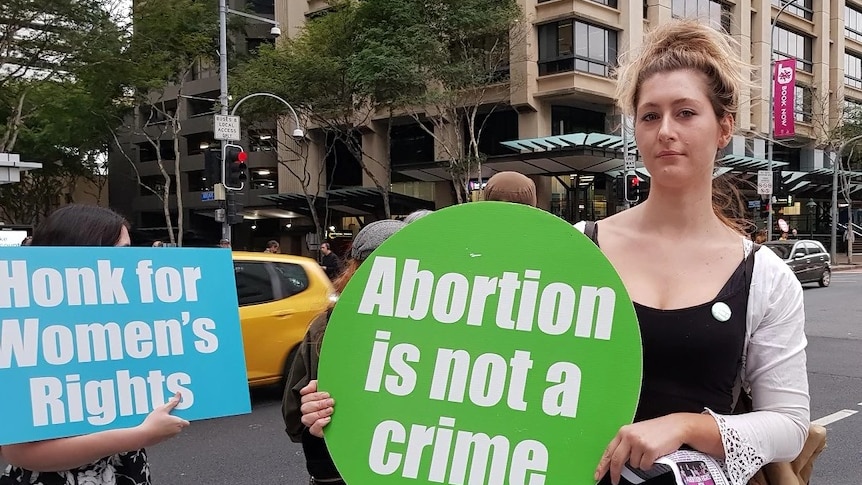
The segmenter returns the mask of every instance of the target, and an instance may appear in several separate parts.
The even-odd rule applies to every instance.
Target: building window
[[[862,89],[862,58],[849,52],[845,52],[844,57],[845,81],[846,85],[860,89]]]
[[[249,142],[249,151],[253,152],[266,151],[275,151],[277,145],[276,134],[275,130],[269,129],[248,130]]]
[[[518,139],[518,113],[513,109],[501,108],[487,115],[477,114],[475,130],[478,133],[481,126],[481,133],[479,134],[478,145],[479,152],[487,156],[506,155],[511,154],[511,149],[504,146],[502,142]],[[465,119],[464,134],[465,153],[469,148],[469,133],[466,120]]]
[[[773,40],[773,49],[780,59],[797,59],[797,69],[809,72],[813,72],[813,50],[811,38],[794,32],[781,27],[777,27],[774,32]]]
[[[845,6],[845,36],[854,40],[862,42],[862,12],[849,6]]]
[[[188,192],[196,192],[212,190],[212,184],[206,179],[204,170],[187,171],[188,185]]]
[[[791,0],[780,0],[772,0],[772,4],[780,8],[785,6],[786,4],[791,3],[791,5],[785,9],[785,11],[803,18],[810,21],[813,20],[813,0]]]
[[[605,113],[587,110],[569,106],[555,105],[551,107],[552,136],[576,133],[605,133]]]
[[[390,158],[392,166],[400,166],[428,162],[433,162],[435,157],[434,150],[435,140],[426,130],[434,130],[433,125],[426,123],[424,128],[417,123],[412,124],[393,126],[391,130],[390,147]]]
[[[145,176],[141,177],[139,186],[140,190],[139,194],[143,196],[152,195],[164,196],[165,178],[161,175],[153,175],[151,176]],[[177,189],[176,178],[172,175],[169,176],[170,184],[169,194],[176,194]]]
[[[327,133],[325,151],[327,189],[336,189],[348,187],[363,186],[363,170],[361,162],[357,159],[357,155],[361,156],[362,144],[362,135],[359,131],[337,136],[333,133]]]
[[[246,7],[252,12],[257,14],[266,15],[274,15],[275,11],[275,2],[272,0],[246,0]]]
[[[843,117],[846,119],[858,119],[862,118],[862,100],[851,98],[844,98]]]
[[[613,68],[617,63],[617,32],[607,29],[575,20],[568,20],[539,26],[539,75],[545,75],[574,70],[609,77]]]
[[[672,0],[672,15],[676,18],[689,18],[702,20],[706,20],[715,28],[720,28],[726,31],[730,31],[731,17],[731,13],[730,6],[719,1],[711,0]]]
[[[196,96],[193,98],[187,98],[188,103],[187,105],[188,109],[187,113],[189,118],[200,116],[204,116],[216,113],[216,104],[218,100],[219,94],[218,92],[209,92]]]
[[[794,98],[795,104],[794,110],[795,114],[795,120],[799,122],[811,123],[813,114],[812,109],[813,88],[802,85],[796,85]]]
[[[191,156],[203,153],[207,148],[218,146],[219,142],[215,140],[213,132],[205,132],[201,133],[196,133],[185,136],[187,148],[187,155]]]
[[[254,168],[249,170],[249,178],[250,180],[249,185],[252,190],[273,189],[273,190],[278,188],[278,170],[275,168]]]
[[[136,144],[138,155],[138,162],[149,162],[158,160],[160,155],[162,161],[175,159],[174,144],[173,140],[155,140],[154,142],[158,144],[160,149],[158,153],[153,142],[147,141]]]

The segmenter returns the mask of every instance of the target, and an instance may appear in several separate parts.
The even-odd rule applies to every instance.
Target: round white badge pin
[[[716,302],[712,307],[712,314],[715,319],[720,322],[727,322],[731,317],[732,313],[730,307],[726,303],[722,302]]]

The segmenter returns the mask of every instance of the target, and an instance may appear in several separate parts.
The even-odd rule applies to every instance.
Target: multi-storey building
[[[170,86],[152,96],[159,109],[144,105],[135,109],[136,120],[129,120],[129,125],[141,127],[153,138],[158,138],[159,154],[153,143],[140,131],[136,135],[127,133],[121,138],[122,150],[114,148],[110,155],[110,205],[130,219],[133,225],[135,243],[146,243],[150,240],[168,238],[163,202],[155,193],[160,193],[165,183],[157,162],[160,154],[166,171],[171,175],[171,193],[180,192],[183,201],[184,239],[188,245],[215,245],[221,236],[221,224],[213,217],[219,202],[210,200],[212,181],[205,180],[204,151],[219,144],[214,138],[213,115],[217,113],[219,92],[218,64],[202,60],[194,66],[182,86]],[[276,123],[257,123],[244,133],[242,144],[248,152],[249,177],[246,189],[238,198],[244,205],[245,222],[234,226],[233,236],[235,249],[264,247],[267,239],[280,239],[285,228],[282,222],[298,215],[283,210],[260,196],[278,193],[277,156],[268,140],[275,136]],[[270,33],[272,25],[252,20],[245,20],[240,33],[233,31],[232,46],[236,55],[249,54],[264,43],[272,43],[276,39]],[[228,0],[229,8],[250,12],[260,17],[274,18],[275,10],[274,0]],[[181,174],[178,182],[173,176],[176,157],[173,135],[164,113],[180,113],[179,152]],[[170,211],[175,223],[178,218],[176,200],[170,200]]]
[[[496,171],[514,170],[527,174],[536,181],[540,206],[569,220],[598,219],[619,210],[621,204],[614,192],[615,179],[623,167],[622,119],[614,103],[614,68],[622,51],[638,43],[649,28],[677,17],[700,18],[726,30],[739,42],[741,58],[754,66],[751,74],[756,84],[742,101],[738,124],[740,131],[722,158],[723,171],[736,171],[749,180],[769,166],[766,136],[769,131],[770,48],[776,59],[796,58],[796,136],[773,144],[774,169],[782,171],[783,195],[791,195],[787,204],[779,203],[778,217],[785,217],[802,233],[826,233],[832,183],[830,153],[823,149],[827,131],[838,123],[845,107],[862,103],[862,3],[855,0],[798,0],[778,15],[786,0],[646,0],[642,2],[610,0],[519,0],[531,28],[526,41],[511,47],[510,85],[504,109],[497,108],[489,118],[480,141],[481,149],[489,158],[470,184],[477,188]],[[404,202],[401,211],[416,207],[415,198],[432,202],[437,208],[455,203],[450,178],[438,160],[443,158],[433,139],[410,120],[396,123],[390,139],[379,126],[386,114],[361,129],[363,149],[376,159],[389,160],[388,166],[374,168]],[[308,18],[324,14],[329,5],[323,0],[276,0],[277,19],[293,37]],[[361,201],[331,212],[336,231],[348,230],[355,217],[374,216],[366,188]],[[286,176],[280,168],[278,196],[269,197],[285,209],[296,210],[304,203],[298,181]],[[347,167],[343,173],[320,172],[337,179],[335,186],[373,186],[357,167]],[[754,220],[760,220],[760,198],[752,188],[743,187]],[[312,163],[327,164],[322,149],[312,147]],[[854,197],[862,201],[862,173],[857,176]],[[343,192],[329,190],[329,194],[344,206]],[[638,173],[647,180],[649,175],[641,168]]]
[[[829,129],[839,123],[846,107],[862,104],[862,2],[851,0],[796,0],[778,16],[785,0],[648,0],[640,3],[611,0],[519,0],[530,27],[525,41],[511,46],[510,83],[486,124],[479,144],[488,159],[469,183],[476,190],[495,172],[512,169],[531,176],[537,185],[540,206],[571,221],[602,218],[621,208],[614,186],[623,166],[622,118],[614,103],[614,67],[626,46],[637,45],[648,28],[676,17],[696,17],[727,30],[739,42],[741,59],[749,61],[756,84],[742,101],[738,125],[740,132],[722,156],[722,171],[734,171],[750,181],[768,164],[770,49],[775,59],[796,58],[796,136],[773,144],[773,167],[780,172],[789,204],[777,203],[779,214],[804,233],[824,233],[831,202],[831,153],[824,149]],[[250,181],[244,208],[245,222],[234,226],[235,248],[262,248],[267,239],[279,239],[286,251],[307,253],[311,225],[304,193],[314,186],[324,211],[323,225],[328,234],[349,236],[361,223],[381,216],[382,201],[370,178],[345,149],[326,150],[320,136],[308,139],[306,171],[313,180],[301,181],[287,170],[293,159],[289,150],[275,150],[272,138],[290,139],[275,123],[247,129],[243,143],[249,152]],[[402,215],[419,208],[443,207],[456,202],[451,180],[440,160],[444,158],[434,139],[408,117],[396,120],[388,137],[386,113],[358,129],[364,154],[384,164],[366,163],[378,180],[391,186],[392,215]],[[203,149],[214,144],[211,119],[218,94],[217,67],[199,65],[179,97],[173,92],[174,107],[183,102],[186,115],[180,136],[182,178],[175,186],[183,194],[185,226],[194,242],[216,242],[220,226],[213,218],[215,202],[200,200],[209,185],[204,178]],[[133,163],[115,153],[111,165],[111,205],[128,214],[144,236],[165,237],[162,202],[137,181],[136,172],[148,186],[158,186],[161,179],[154,148],[142,137],[126,138]],[[258,0],[248,4],[256,14],[277,19],[285,36],[296,36],[308,18],[325,14],[330,5],[324,0]],[[272,40],[268,25],[250,23],[247,27],[247,49]],[[754,220],[760,220],[760,199],[752,188],[742,185]],[[173,140],[162,139],[162,159],[173,160]],[[857,175],[854,195],[857,205],[862,198],[862,174]],[[140,107],[137,115],[149,120],[149,107]],[[853,210],[842,207],[842,223]],[[640,167],[639,174],[648,181],[648,173]]]

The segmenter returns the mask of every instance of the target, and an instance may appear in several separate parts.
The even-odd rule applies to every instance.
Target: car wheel
[[[831,279],[831,270],[827,268],[828,269],[825,269],[818,283],[820,287],[828,287],[830,283]]]

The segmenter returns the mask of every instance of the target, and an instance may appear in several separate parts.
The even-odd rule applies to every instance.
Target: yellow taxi
[[[297,348],[312,320],[328,308],[337,298],[334,288],[320,265],[314,259],[290,255],[233,251],[233,259],[246,364],[249,385],[253,387],[282,383]]]

